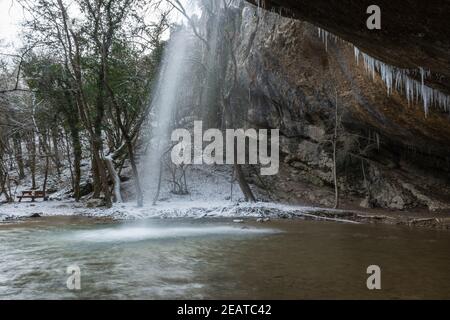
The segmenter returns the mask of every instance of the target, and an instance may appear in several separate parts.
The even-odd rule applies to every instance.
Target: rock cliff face
[[[238,74],[238,90],[234,96],[233,102],[246,117],[247,124],[254,127],[279,128],[281,136],[282,165],[279,176],[261,179],[253,178],[252,182],[263,188],[269,188],[272,197],[293,202],[308,202],[327,206],[332,204],[333,162],[330,140],[336,124],[335,117],[337,104],[338,126],[338,179],[343,198],[357,205],[398,209],[423,207],[431,210],[450,209],[450,121],[448,111],[438,106],[431,106],[426,117],[422,102],[408,101],[404,92],[395,90],[388,94],[386,86],[377,72],[373,75],[368,73],[362,57],[356,62],[354,46],[350,43],[330,36],[325,46],[324,39],[319,37],[317,28],[308,22],[285,18],[269,12],[259,12],[251,6],[247,5],[234,13],[239,16],[239,35],[235,42]],[[426,42],[409,63],[404,59],[395,58],[408,55],[402,49],[397,50],[395,41],[390,46],[382,47],[382,42],[359,41],[359,46],[369,48],[369,53],[381,52],[375,56],[392,58],[384,60],[409,66],[426,61],[433,70],[441,70],[449,65],[447,44],[444,40],[440,49],[434,46],[428,48],[442,53],[427,61]],[[445,89],[450,86],[443,76],[432,85]],[[339,30],[341,35],[346,35],[345,30]],[[347,40],[353,39],[347,35]]]
[[[354,44],[371,55],[397,67],[413,68],[422,67],[428,69],[435,74],[431,82],[450,93],[450,38],[448,34],[450,30],[450,21],[448,17],[450,10],[450,0],[433,0],[429,1],[413,0],[396,1],[386,0],[319,0],[249,0],[247,1],[268,10],[273,10],[285,16],[309,22],[317,26],[329,31]],[[381,30],[367,30],[366,21],[369,16],[366,12],[367,8],[374,3],[381,8]]]

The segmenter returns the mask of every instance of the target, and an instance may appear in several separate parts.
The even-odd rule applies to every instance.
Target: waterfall
[[[145,191],[144,195],[147,200],[154,196],[158,185],[161,167],[160,163],[163,155],[167,152],[169,147],[170,133],[173,126],[174,114],[176,112],[180,99],[182,99],[186,84],[191,81],[185,77],[189,74],[190,64],[186,62],[186,57],[189,53],[192,42],[191,35],[187,33],[183,27],[172,33],[169,41],[165,49],[161,70],[156,87],[154,91],[155,96],[152,102],[151,111],[151,138],[149,148],[144,163],[145,167],[143,168],[144,176],[143,182]]]
[[[209,49],[205,46],[206,38],[198,29],[200,1],[186,1],[182,3],[189,20],[183,16],[181,24],[172,31],[164,52],[161,70],[154,92],[150,115],[151,122],[148,129],[150,138],[148,149],[142,163],[144,194],[147,203],[152,202],[160,189],[167,189],[165,176],[166,162],[170,160],[171,144],[170,140],[172,130],[180,128],[189,129],[192,117],[201,119],[203,115],[200,109],[206,109],[213,102],[202,96],[208,97],[209,88],[212,84],[209,73],[215,65],[216,49],[218,45],[217,34],[214,30],[219,26],[216,18],[208,30],[211,35],[211,39],[208,43]],[[203,79],[198,78],[198,69],[209,69]],[[217,5],[212,5],[213,9],[218,10]],[[163,157],[166,161],[161,165]],[[159,183],[162,175],[162,184]],[[202,89],[204,94],[199,94]]]

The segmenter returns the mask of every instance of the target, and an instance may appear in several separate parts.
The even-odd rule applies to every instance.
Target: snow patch
[[[344,211],[338,210],[304,206],[299,206],[268,202],[249,203],[226,201],[204,201],[176,200],[172,201],[161,202],[155,206],[149,205],[139,208],[133,203],[128,203],[116,204],[111,208],[85,208],[82,204],[70,201],[58,201],[42,202],[35,206],[22,204],[20,205],[9,204],[0,206],[0,221],[13,220],[28,217],[34,213],[38,213],[43,216],[66,216],[75,215],[93,217],[103,217],[121,220],[131,220],[153,218],[257,218],[265,217],[276,218],[292,218],[296,217],[352,223],[355,222],[350,220],[328,217],[318,216],[317,214],[325,212],[338,214]]]

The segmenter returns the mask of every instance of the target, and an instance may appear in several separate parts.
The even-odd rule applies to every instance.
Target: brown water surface
[[[450,233],[443,231],[421,230],[382,225],[359,225],[325,222],[283,220],[260,224],[250,220],[240,224],[224,219],[151,220],[115,223],[93,219],[59,217],[42,219],[29,223],[0,225],[0,299],[83,299],[87,298],[110,299],[193,299],[197,298],[222,299],[286,299],[387,298],[391,299],[450,298]],[[378,265],[381,269],[381,290],[369,291],[366,286],[366,270],[369,265]],[[71,291],[66,286],[66,267],[78,265],[81,271],[81,291]]]

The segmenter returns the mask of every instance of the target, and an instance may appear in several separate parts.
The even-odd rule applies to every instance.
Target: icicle
[[[421,94],[423,102],[425,114],[426,117],[428,114],[428,101],[429,97],[428,96],[428,91],[426,87],[425,89],[425,75],[424,71],[422,67],[420,67],[419,70],[420,70],[421,78]]]
[[[325,45],[325,50],[328,51],[328,34],[327,34],[328,32],[320,28],[318,28],[318,30],[319,38],[322,39],[322,40]]]
[[[358,66],[359,64],[359,58],[360,54],[359,47],[358,49],[355,45],[354,50],[355,57],[356,63]]]
[[[407,78],[405,84],[406,96],[407,98],[408,104],[408,106],[413,98],[412,95],[411,80],[410,78]]]
[[[261,0],[257,0],[256,6],[257,4],[257,11],[256,9],[257,15],[260,19],[261,18],[263,9],[262,10]]]
[[[426,85],[425,81],[427,77],[431,76],[431,71],[419,68],[421,80],[420,82],[410,77],[411,72],[417,76],[417,72],[407,69],[397,68],[374,58],[363,52],[357,47],[350,43],[343,40],[323,29],[318,28],[318,36],[324,43],[326,51],[328,51],[328,39],[338,42],[339,41],[353,46],[356,64],[359,65],[361,55],[364,68],[374,81],[378,72],[382,80],[385,83],[388,95],[392,94],[393,89],[404,92],[409,105],[412,103],[418,103],[421,99],[424,109],[425,115],[428,115],[430,106],[434,106],[439,107],[448,112],[450,108],[450,96],[443,93]]]
[[[421,80],[420,82],[413,79],[408,75],[412,72],[407,69],[400,69],[384,63],[360,51],[359,48],[354,47],[356,64],[359,64],[359,56],[362,55],[365,70],[372,76],[372,79],[375,79],[375,74],[378,72],[380,76],[387,88],[387,94],[390,95],[394,88],[398,91],[404,90],[409,105],[412,102],[418,103],[421,99],[424,109],[425,115],[429,115],[429,108],[433,105],[441,108],[446,111],[449,111],[449,105],[450,97],[443,93],[426,85],[424,80],[431,75],[431,71],[420,68],[419,69]]]

